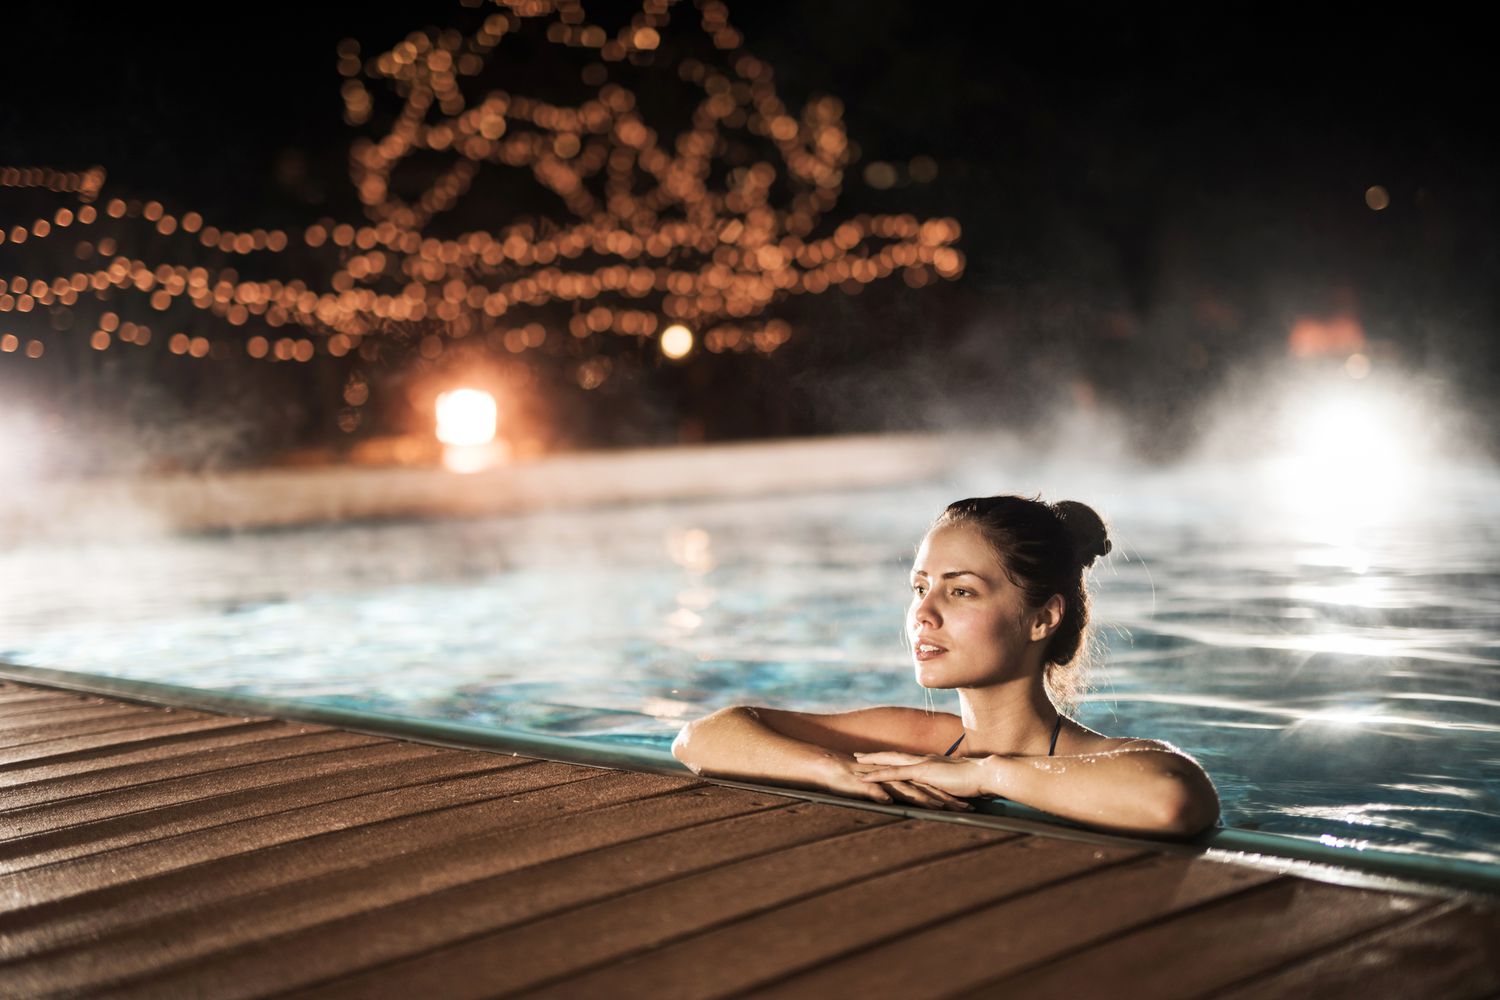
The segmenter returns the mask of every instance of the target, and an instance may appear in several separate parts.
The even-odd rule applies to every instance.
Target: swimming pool
[[[1220,787],[1226,824],[1332,844],[1500,864],[1500,559],[1500,475],[1456,466],[1401,510],[1285,508],[1250,498],[1246,468],[1197,467],[1166,471],[1039,467],[1002,462],[912,487],[628,506],[468,519],[349,524],[250,533],[22,544],[0,555],[0,661],[536,734],[589,744],[665,750],[681,722],[723,705],[748,702],[826,712],[876,703],[926,705],[899,641],[910,555],[928,520],[954,497],[1003,490],[1087,499],[1110,517],[1117,550],[1093,577],[1103,658],[1080,721],[1107,734],[1165,738],[1198,757]],[[955,697],[938,691],[933,704],[952,709]]]

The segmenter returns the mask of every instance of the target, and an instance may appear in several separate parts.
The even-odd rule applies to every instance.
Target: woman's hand
[[[860,779],[869,783],[918,785],[927,790],[942,795],[948,802],[990,794],[985,786],[986,775],[982,760],[977,759],[883,751],[853,755],[861,766]]]
[[[901,802],[931,808],[959,811],[971,811],[970,805],[939,789],[913,780],[868,781],[864,775],[875,766],[856,759],[862,755],[856,754],[851,757],[839,756],[833,759],[825,773],[824,786],[832,793],[867,799],[886,804]],[[890,756],[910,756],[903,754],[891,754]]]

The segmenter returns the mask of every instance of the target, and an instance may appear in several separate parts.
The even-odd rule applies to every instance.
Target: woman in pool
[[[960,715],[900,707],[878,707],[827,715],[748,707],[726,708],[686,726],[673,744],[674,755],[698,774],[815,789],[878,801],[967,811],[969,798],[999,796],[1104,830],[1137,835],[1193,836],[1215,823],[1220,809],[1214,785],[1196,762],[1169,744],[1155,740],[1106,737],[1065,716],[1084,685],[1078,660],[1089,622],[1084,570],[1112,548],[1104,524],[1091,507],[1068,500],[1054,504],[1013,496],[959,500],[944,511],[923,539],[913,564],[906,628],[919,685],[959,691]]]

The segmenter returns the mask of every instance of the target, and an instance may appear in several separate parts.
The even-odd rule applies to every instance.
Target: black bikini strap
[[[1048,756],[1053,756],[1062,725],[1062,716],[1059,714],[1056,721],[1050,742]],[[945,752],[944,756],[951,756],[963,741],[966,736],[966,730]]]

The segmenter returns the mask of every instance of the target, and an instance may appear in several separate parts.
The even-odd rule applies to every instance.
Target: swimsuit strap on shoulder
[[[1051,738],[1048,755],[1049,757],[1054,755],[1057,740],[1060,733],[1062,722],[1062,718],[1060,713],[1057,718]],[[945,751],[944,756],[951,756],[963,741],[966,736],[966,731]]]

